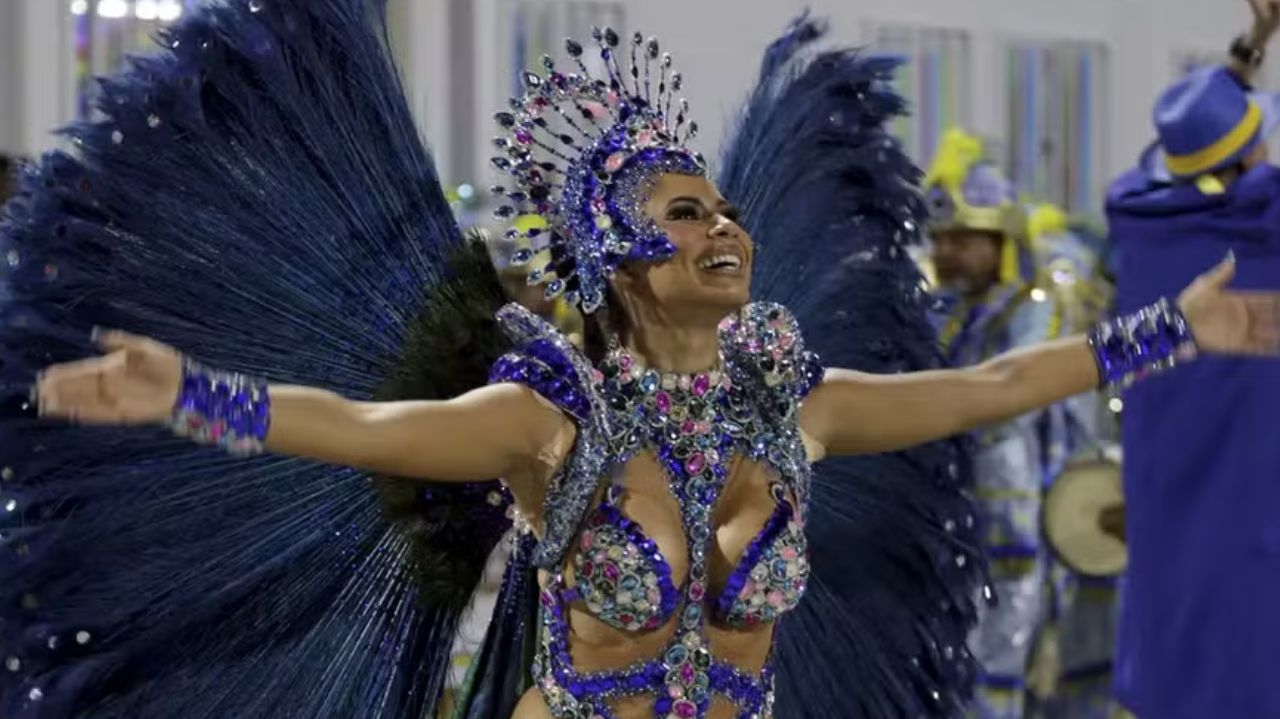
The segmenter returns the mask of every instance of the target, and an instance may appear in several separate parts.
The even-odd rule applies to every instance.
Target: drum
[[[1054,483],[1046,496],[1043,509],[1042,526],[1048,543],[1063,564],[1076,573],[1092,577],[1114,577],[1124,572],[1128,561],[1127,545],[1120,539],[1104,531],[1101,522],[1104,511],[1124,504],[1121,471],[1121,450],[1115,446],[1107,446],[1093,455],[1071,463]]]

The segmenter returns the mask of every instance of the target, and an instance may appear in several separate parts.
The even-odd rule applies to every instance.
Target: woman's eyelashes
[[[668,210],[667,219],[673,221],[686,221],[699,220],[703,218],[703,212],[701,206],[690,203],[683,203],[673,206]]]
[[[741,212],[735,207],[727,205],[720,207],[713,213],[706,210],[702,205],[695,203],[681,203],[670,206],[666,217],[670,221],[702,221],[713,215],[722,216],[735,224],[739,222]]]

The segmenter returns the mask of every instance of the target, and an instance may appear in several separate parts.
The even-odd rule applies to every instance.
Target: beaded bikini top
[[[728,699],[743,717],[770,717],[773,698],[771,669],[753,675],[711,657],[705,631],[709,616],[729,626],[744,627],[770,622],[799,602],[810,570],[802,525],[810,473],[796,417],[799,401],[821,380],[822,368],[816,356],[805,350],[791,314],[780,306],[756,303],[726,321],[721,328],[721,369],[693,376],[667,375],[643,368],[624,352],[614,352],[596,369],[553,328],[516,305],[505,308],[498,317],[518,348],[495,363],[490,381],[525,383],[579,422],[578,442],[550,489],[544,513],[546,529],[533,560],[554,577],[542,593],[541,643],[532,671],[556,719],[611,718],[609,702],[620,696],[653,695],[655,717],[686,719],[705,716],[715,695]],[[724,588],[710,597],[706,561],[713,540],[712,509],[728,476],[729,461],[736,455],[768,463],[780,478],[771,489],[777,506],[760,534],[751,542]],[[681,588],[675,585],[669,564],[652,540],[620,510],[625,491],[615,470],[646,448],[654,451],[679,504],[689,550],[689,575]],[[576,672],[569,653],[567,608],[575,603],[619,631],[645,631],[677,621],[677,631],[662,655],[621,670],[591,674]],[[599,506],[587,511],[605,481],[609,483]],[[572,581],[565,579],[566,566],[572,565]]]

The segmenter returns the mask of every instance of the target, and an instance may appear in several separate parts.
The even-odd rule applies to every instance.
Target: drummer
[[[1280,363],[1273,360],[1201,358],[1181,371],[1141,384],[1124,394],[1123,439],[1129,561],[1121,613],[1116,668],[1116,694],[1139,719],[1280,718],[1280,648],[1280,452],[1274,431],[1280,399]],[[1249,84],[1280,21],[1280,2],[1249,0],[1255,18],[1251,30],[1232,43],[1228,65],[1196,71],[1168,88],[1156,101],[1154,115],[1158,141],[1144,154],[1138,167],[1116,180],[1108,196],[1109,225],[1117,253],[1117,306],[1126,313],[1178,287],[1231,252],[1236,258],[1234,289],[1280,289],[1280,170],[1268,162],[1266,138],[1278,123],[1280,104],[1275,96],[1251,94]]]
[[[953,365],[972,365],[1019,346],[1043,342],[1062,333],[1071,319],[1054,286],[1038,276],[1036,258],[1029,240],[1027,213],[1019,204],[1011,185],[994,165],[983,158],[981,141],[958,130],[948,132],[923,186],[930,213],[931,263],[944,304],[950,308],[939,334]],[[977,467],[977,495],[985,520],[984,539],[992,561],[991,572],[999,600],[998,607],[988,608],[970,644],[983,667],[973,714],[980,719],[1023,719],[1027,709],[1028,667],[1048,613],[1049,555],[1040,533],[1041,500],[1048,479],[1055,475],[1070,451],[1071,434],[1065,404],[982,431]]]

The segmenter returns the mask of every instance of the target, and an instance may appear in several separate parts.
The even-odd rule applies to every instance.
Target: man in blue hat
[[[1280,578],[1280,445],[1274,432],[1280,404],[1280,364],[1273,360],[1204,358],[1178,372],[1136,385],[1124,395],[1123,430],[1126,524],[1130,560],[1122,603],[1115,675],[1117,697],[1141,719],[1280,718]],[[1116,180],[1108,196],[1108,216],[1117,258],[1117,310],[1126,313],[1161,295],[1171,293],[1227,255],[1238,259],[1233,284],[1238,289],[1280,290],[1280,170],[1267,162],[1266,137],[1280,117],[1278,98],[1251,93],[1249,83],[1280,20],[1280,3],[1273,0],[1248,0],[1255,16],[1252,31],[1234,41],[1228,66],[1194,71],[1161,94],[1153,114],[1160,141],[1145,153],[1139,166]]]

